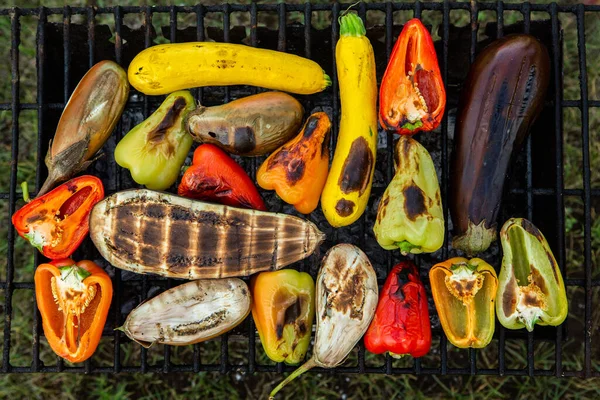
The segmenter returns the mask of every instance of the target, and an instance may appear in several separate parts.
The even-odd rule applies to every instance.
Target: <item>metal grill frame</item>
[[[584,369],[564,372],[562,363],[563,329],[556,329],[554,369],[534,369],[534,333],[527,334],[527,366],[523,369],[507,369],[505,361],[506,330],[501,326],[498,332],[498,368],[490,369],[477,368],[477,350],[468,349],[469,366],[465,368],[449,368],[447,338],[440,333],[440,366],[435,368],[422,367],[420,359],[414,359],[413,366],[408,368],[392,368],[392,360],[387,354],[385,364],[379,367],[365,367],[365,350],[361,340],[358,346],[358,362],[356,366],[339,367],[329,371],[336,373],[434,374],[445,375],[501,375],[599,377],[600,373],[592,370],[592,288],[600,286],[600,280],[592,280],[591,233],[591,197],[600,196],[600,188],[592,188],[590,180],[589,133],[589,107],[600,107],[600,100],[588,100],[584,14],[595,11],[600,19],[600,6],[581,5],[531,4],[424,2],[361,4],[357,8],[359,16],[365,21],[368,9],[385,12],[386,51],[389,58],[393,44],[393,12],[412,10],[417,19],[425,9],[443,13],[441,32],[443,50],[440,62],[445,83],[448,76],[448,47],[450,10],[466,10],[470,12],[471,27],[470,60],[474,61],[478,31],[478,12],[488,10],[497,12],[497,35],[503,36],[503,13],[510,10],[522,13],[525,33],[529,31],[532,11],[548,12],[551,20],[553,47],[549,49],[552,59],[555,97],[551,101],[555,112],[556,183],[553,189],[532,187],[531,138],[526,143],[526,180],[527,218],[532,218],[534,196],[553,196],[558,210],[556,217],[559,248],[555,249],[555,255],[563,273],[565,264],[565,236],[564,196],[581,197],[584,205],[584,256],[585,279],[564,279],[567,286],[582,287],[585,291]],[[306,4],[298,5],[253,3],[248,5],[227,4],[215,6],[71,7],[57,8],[0,8],[0,16],[9,16],[11,21],[11,60],[12,82],[10,103],[0,103],[0,110],[10,110],[12,117],[12,144],[9,193],[0,193],[0,200],[8,201],[8,244],[6,278],[0,285],[5,294],[4,345],[1,372],[6,373],[33,372],[186,372],[217,371],[225,373],[235,370],[248,372],[289,372],[295,368],[282,365],[261,365],[256,362],[255,345],[255,328],[251,317],[248,323],[248,363],[244,365],[230,365],[228,354],[228,335],[221,336],[221,362],[214,364],[201,364],[199,345],[194,345],[193,364],[177,365],[170,362],[171,348],[165,345],[163,365],[148,365],[146,349],[142,349],[140,366],[121,366],[120,344],[124,336],[118,330],[104,335],[114,337],[114,365],[109,367],[95,367],[91,359],[76,367],[66,367],[60,358],[54,366],[43,365],[40,359],[40,340],[41,322],[38,311],[34,312],[32,363],[30,367],[13,367],[10,362],[11,332],[13,292],[17,289],[34,290],[33,282],[14,282],[15,231],[10,221],[18,196],[17,172],[19,137],[19,114],[21,110],[37,110],[38,123],[36,190],[40,186],[44,171],[42,133],[45,112],[50,109],[63,109],[64,103],[46,103],[44,93],[44,57],[40,57],[45,48],[45,27],[48,15],[62,15],[64,40],[64,102],[69,99],[70,37],[71,16],[85,15],[88,27],[89,66],[94,65],[95,20],[97,14],[110,14],[114,16],[116,38],[114,50],[117,63],[122,63],[122,44],[121,32],[124,14],[143,14],[145,26],[145,47],[152,45],[150,32],[153,13],[166,13],[170,14],[170,39],[175,42],[178,13],[196,14],[197,40],[204,40],[204,20],[206,13],[222,13],[224,40],[229,41],[230,16],[232,12],[250,12],[251,45],[257,46],[257,14],[262,11],[277,12],[279,21],[278,49],[286,51],[286,14],[293,11],[304,13],[305,56],[311,59],[311,11],[332,11],[332,51],[334,55],[339,33],[338,17],[350,4]],[[573,106],[581,111],[582,130],[583,189],[563,189],[563,156],[562,109]],[[21,103],[19,99],[19,65],[20,19],[24,16],[37,16],[37,103]],[[577,28],[580,82],[580,99],[567,101],[562,98],[561,44],[558,13],[566,13],[576,16]],[[447,109],[441,127],[442,177],[441,186],[445,215],[448,219],[448,167],[449,163],[448,114]],[[339,116],[339,94],[334,59],[332,104],[333,116]],[[120,296],[115,294],[112,305],[117,322],[122,322]],[[117,294],[122,290],[121,270],[116,269],[113,283]],[[142,289],[145,296],[152,278],[142,276]],[[142,107],[145,117],[150,113],[148,97],[144,96]],[[448,233],[442,250],[442,258],[447,258],[449,252]],[[365,218],[360,220],[362,234],[359,244],[365,240]],[[388,152],[393,152],[392,135],[388,133]],[[332,121],[332,132],[337,134],[338,124],[336,117]],[[196,98],[203,98],[203,88],[194,90]],[[226,87],[224,101],[230,101],[230,90]],[[118,140],[123,134],[120,123],[116,130]],[[116,188],[121,189],[120,175],[116,174]],[[387,180],[391,180],[393,172],[389,162]],[[256,173],[256,160],[251,166],[252,174]],[[388,272],[392,265],[392,257],[388,256]],[[42,259],[36,251],[35,265]]]

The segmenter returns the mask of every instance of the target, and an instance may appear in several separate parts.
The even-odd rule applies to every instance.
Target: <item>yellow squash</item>
[[[144,50],[133,59],[128,70],[128,78],[131,85],[140,92],[149,95],[163,95],[179,90],[205,86],[250,85],[300,94],[312,94],[322,91],[331,84],[330,78],[316,62],[291,54],[235,44],[208,42],[192,42],[188,43],[157,45]]]
[[[376,158],[377,132],[377,88],[375,64],[373,49],[365,34],[365,29],[361,19],[356,14],[348,14],[340,18],[340,39],[336,46],[336,59],[339,84],[342,114],[337,144],[331,169],[321,197],[322,208],[325,216],[331,225],[335,227],[347,226],[355,221],[364,213],[370,194]]]

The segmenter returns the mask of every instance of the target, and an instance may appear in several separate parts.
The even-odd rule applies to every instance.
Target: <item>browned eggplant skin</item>
[[[301,127],[304,110],[302,106],[294,97],[282,92],[265,92],[235,100],[219,106],[209,107],[200,106],[188,115],[184,124],[195,141],[214,144],[229,153],[244,156],[261,156],[272,152],[290,140],[297,134]]]
[[[78,84],[65,107],[58,124],[55,135],[50,145],[45,161],[48,171],[48,177],[37,195],[38,197],[46,193],[58,183],[66,180],[84,170],[93,162],[95,153],[101,148],[112,133],[123,112],[129,93],[129,86],[126,72],[116,62],[105,60],[94,65],[84,76]]]
[[[514,150],[518,148],[527,136],[531,126],[542,110],[550,72],[550,62],[547,50],[537,39],[529,35],[519,34],[507,36],[493,42],[478,55],[469,72],[460,102],[455,133],[455,143],[451,171],[450,209],[454,228],[453,247],[472,255],[485,251],[496,238],[496,219],[500,205],[507,168]]]

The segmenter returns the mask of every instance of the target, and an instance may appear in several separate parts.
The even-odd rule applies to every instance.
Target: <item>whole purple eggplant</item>
[[[472,255],[485,251],[496,238],[496,220],[501,201],[506,172],[512,155],[528,135],[530,128],[542,109],[550,71],[550,62],[547,50],[537,39],[529,35],[518,34],[507,36],[493,42],[480,53],[470,69],[460,102],[455,133],[455,147],[452,161],[450,207],[454,230],[453,247]]]

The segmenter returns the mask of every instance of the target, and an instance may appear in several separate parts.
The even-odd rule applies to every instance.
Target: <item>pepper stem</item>
[[[397,242],[396,244],[399,248],[402,254],[405,256],[410,253],[412,249],[419,249],[420,247],[421,246],[414,245],[407,241],[400,241],[402,242]]]
[[[349,13],[344,15],[339,18],[340,28],[340,36],[351,36],[358,37],[366,35],[366,30],[364,26],[363,22],[355,13]]]
[[[417,121],[413,123],[409,122],[408,122],[400,127],[411,130],[412,131],[423,126],[423,122],[420,120]]]
[[[30,201],[30,197],[29,192],[28,185],[27,181],[23,181],[21,184],[22,192],[23,196],[23,200],[27,203],[31,202]]]
[[[271,392],[269,396],[269,400],[273,400],[276,394],[285,386],[290,382],[300,375],[309,370],[317,366],[316,361],[312,358],[308,360],[308,361],[298,368],[292,373],[274,389]]]

